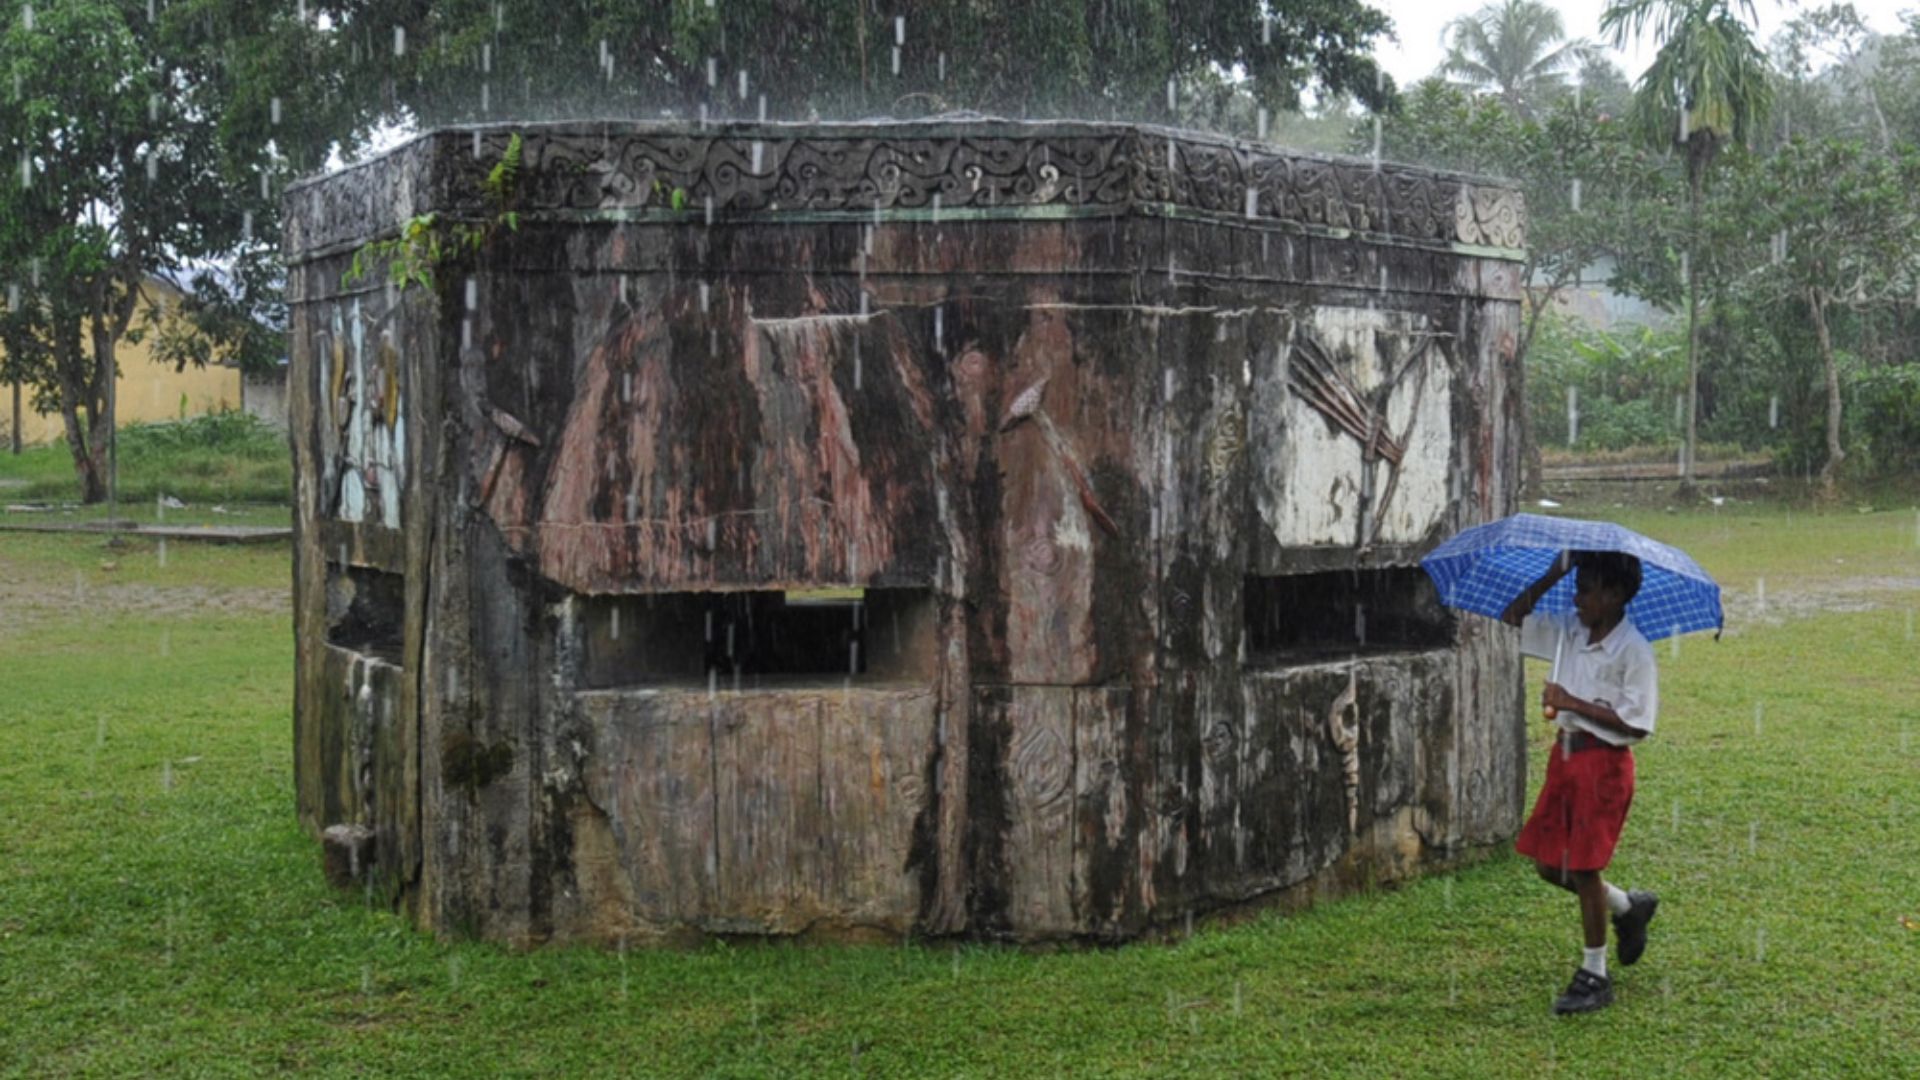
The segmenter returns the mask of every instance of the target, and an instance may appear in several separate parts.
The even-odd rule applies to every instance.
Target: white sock
[[[1593,948],[1583,948],[1584,957],[1581,967],[1585,970],[1601,978],[1605,978],[1607,974],[1606,947],[1604,946]]]
[[[1631,908],[1631,903],[1627,893],[1616,886],[1609,883],[1606,886],[1606,902],[1611,914],[1617,916],[1627,914]]]

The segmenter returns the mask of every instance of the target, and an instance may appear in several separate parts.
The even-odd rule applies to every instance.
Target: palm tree
[[[1582,39],[1567,40],[1559,12],[1536,0],[1500,0],[1449,22],[1443,32],[1449,51],[1439,71],[1467,88],[1494,92],[1518,114],[1531,115],[1535,105],[1566,85],[1566,76],[1592,52],[1590,44]]]
[[[1649,142],[1659,147],[1676,146],[1685,156],[1689,197],[1687,298],[1688,302],[1687,413],[1682,488],[1692,489],[1697,438],[1698,362],[1698,291],[1695,285],[1700,204],[1707,177],[1722,146],[1745,143],[1756,133],[1773,99],[1766,57],[1754,42],[1748,20],[1757,19],[1753,0],[1613,0],[1601,16],[1601,29],[1617,47],[1651,29],[1661,48],[1635,89],[1634,118]]]

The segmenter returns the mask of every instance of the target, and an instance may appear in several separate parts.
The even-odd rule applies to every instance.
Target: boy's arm
[[[1636,739],[1648,737],[1654,728],[1659,705],[1657,671],[1651,651],[1644,643],[1637,642],[1627,655],[1618,686],[1611,691],[1617,699],[1610,704],[1585,700],[1569,693],[1562,686],[1550,682],[1543,691],[1543,704],[1578,713],[1604,729]]]
[[[1604,728],[1629,737],[1638,739],[1646,736],[1648,732],[1625,722],[1616,710],[1609,706],[1585,700],[1570,694],[1557,683],[1547,683],[1543,693],[1543,704],[1559,710],[1576,713]]]
[[[1501,620],[1511,626],[1519,627],[1541,598],[1568,573],[1571,563],[1568,552],[1563,552],[1556,559],[1546,574],[1515,598],[1502,613]]]

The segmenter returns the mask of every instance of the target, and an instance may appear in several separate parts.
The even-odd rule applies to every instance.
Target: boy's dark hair
[[[1614,587],[1622,593],[1624,603],[1629,602],[1638,594],[1642,581],[1642,567],[1639,558],[1622,552],[1608,551],[1575,551],[1571,563],[1581,576],[1598,587]]]

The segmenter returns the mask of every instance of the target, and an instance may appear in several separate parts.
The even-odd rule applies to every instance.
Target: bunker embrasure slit
[[[721,690],[789,689],[811,685],[925,683],[934,676],[936,609],[932,590],[903,588],[827,588],[807,590],[699,591],[589,598],[585,606],[583,688],[596,689],[631,687],[700,687]]]
[[[1454,644],[1455,620],[1441,604],[1430,580],[1418,567],[1389,567],[1274,576],[1249,576],[1245,579],[1244,605],[1248,662],[1261,667],[1356,655],[1440,648]]]

